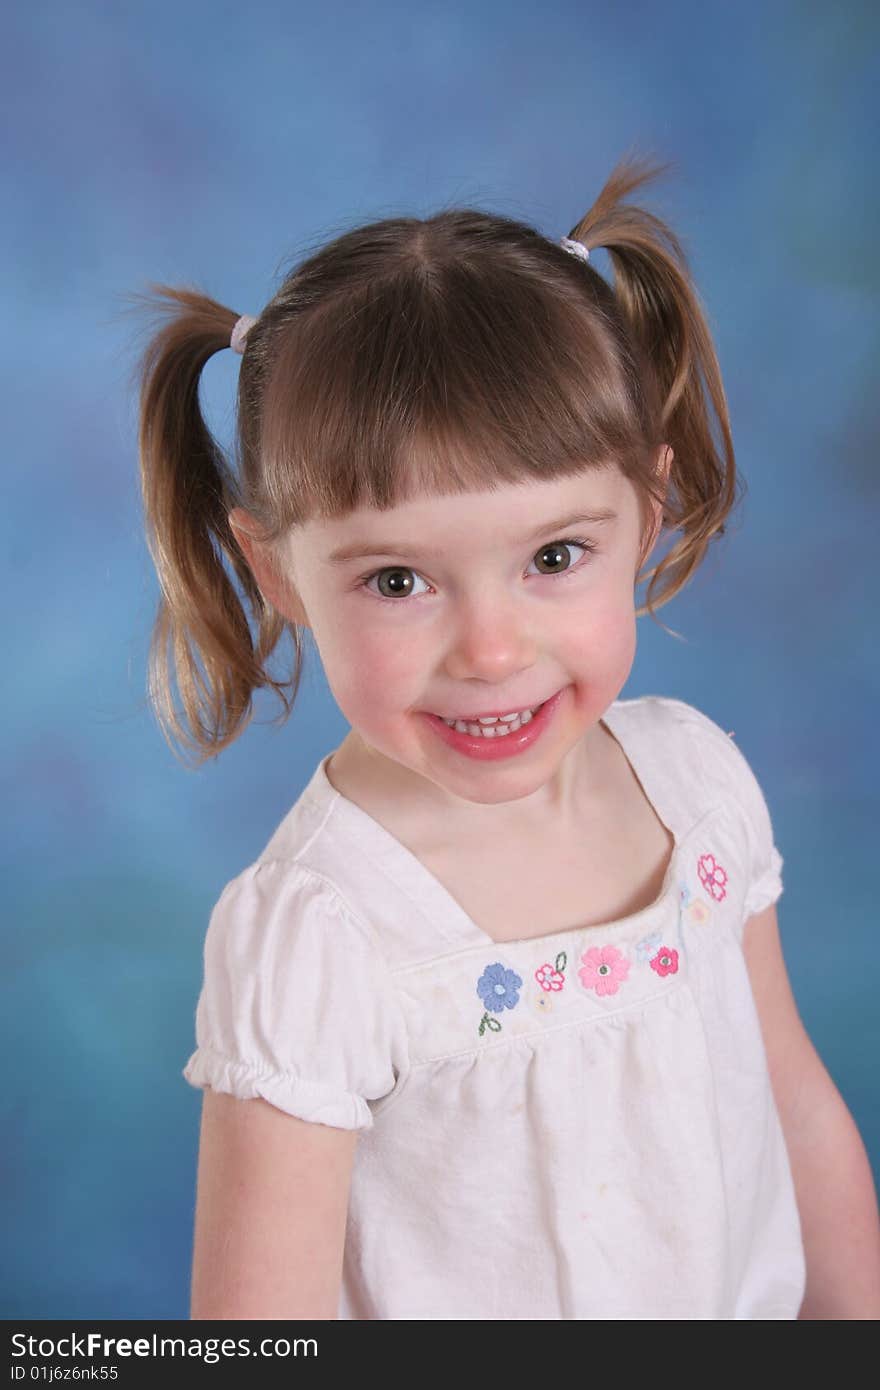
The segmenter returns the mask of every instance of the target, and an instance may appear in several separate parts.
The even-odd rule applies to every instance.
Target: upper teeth
[[[480,717],[473,721],[447,718],[443,720],[448,726],[462,732],[492,737],[499,736],[504,737],[518,727],[530,721],[539,706],[532,709],[527,709],[497,716]],[[494,728],[498,725],[503,725],[503,728]]]

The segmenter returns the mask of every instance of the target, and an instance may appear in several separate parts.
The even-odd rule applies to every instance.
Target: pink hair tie
[[[567,251],[585,261],[589,260],[589,250],[584,244],[577,240],[572,239],[565,237],[561,237],[560,243]]]
[[[257,321],[255,317],[246,314],[239,317],[232,330],[230,341],[230,346],[237,354],[243,354],[245,346],[245,338],[249,330]]]

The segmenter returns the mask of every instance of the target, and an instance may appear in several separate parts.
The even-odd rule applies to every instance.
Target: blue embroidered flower
[[[512,1009],[519,1002],[519,990],[523,983],[521,978],[513,971],[507,969],[500,963],[496,962],[486,967],[476,986],[476,992],[488,1010],[501,1013],[505,1008]]]
[[[649,960],[661,943],[661,930],[657,929],[638,942],[636,948],[637,956],[640,961]]]

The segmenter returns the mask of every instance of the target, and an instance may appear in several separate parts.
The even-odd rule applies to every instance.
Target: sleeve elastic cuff
[[[783,890],[781,871],[783,863],[782,857],[774,846],[771,852],[771,863],[765,871],[750,887],[746,898],[745,909],[746,916],[750,917],[764,910],[777,901]]]
[[[363,1097],[319,1083],[311,1082],[287,1073],[267,1071],[250,1063],[228,1057],[212,1048],[200,1047],[193,1053],[182,1072],[183,1077],[190,1085],[232,1095],[240,1099],[262,1098],[284,1112],[301,1119],[347,1130],[371,1128],[373,1124],[372,1112]]]

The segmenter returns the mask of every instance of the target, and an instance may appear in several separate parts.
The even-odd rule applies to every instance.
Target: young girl
[[[590,211],[560,244],[520,222],[472,209],[386,220],[350,231],[302,262],[256,319],[239,316],[199,292],[154,287],[165,318],[142,362],[141,450],[146,522],[163,594],[152,649],[152,692],[163,727],[205,758],[228,746],[247,726],[256,687],[297,693],[308,630],[351,732],[318,766],[256,861],[228,882],[209,920],[194,1051],[183,1074],[203,1095],[191,1316],[199,1318],[504,1319],[782,1319],[879,1315],[880,1241],[871,1169],[851,1117],[803,1030],[784,972],[775,911],[782,867],[762,790],[732,736],[687,702],[660,696],[620,699],[635,658],[636,617],[671,599],[693,575],[736,502],[734,454],[718,362],[679,241],[657,217],[624,200],[657,170],[624,160]],[[236,477],[200,415],[198,382],[207,359],[229,345],[241,353]],[[638,576],[664,524],[681,536],[651,575],[647,609],[633,607]],[[290,682],[270,676],[266,662],[287,629],[296,659]],[[602,245],[616,272],[613,289],[588,257]],[[185,714],[171,700],[170,645]]]

